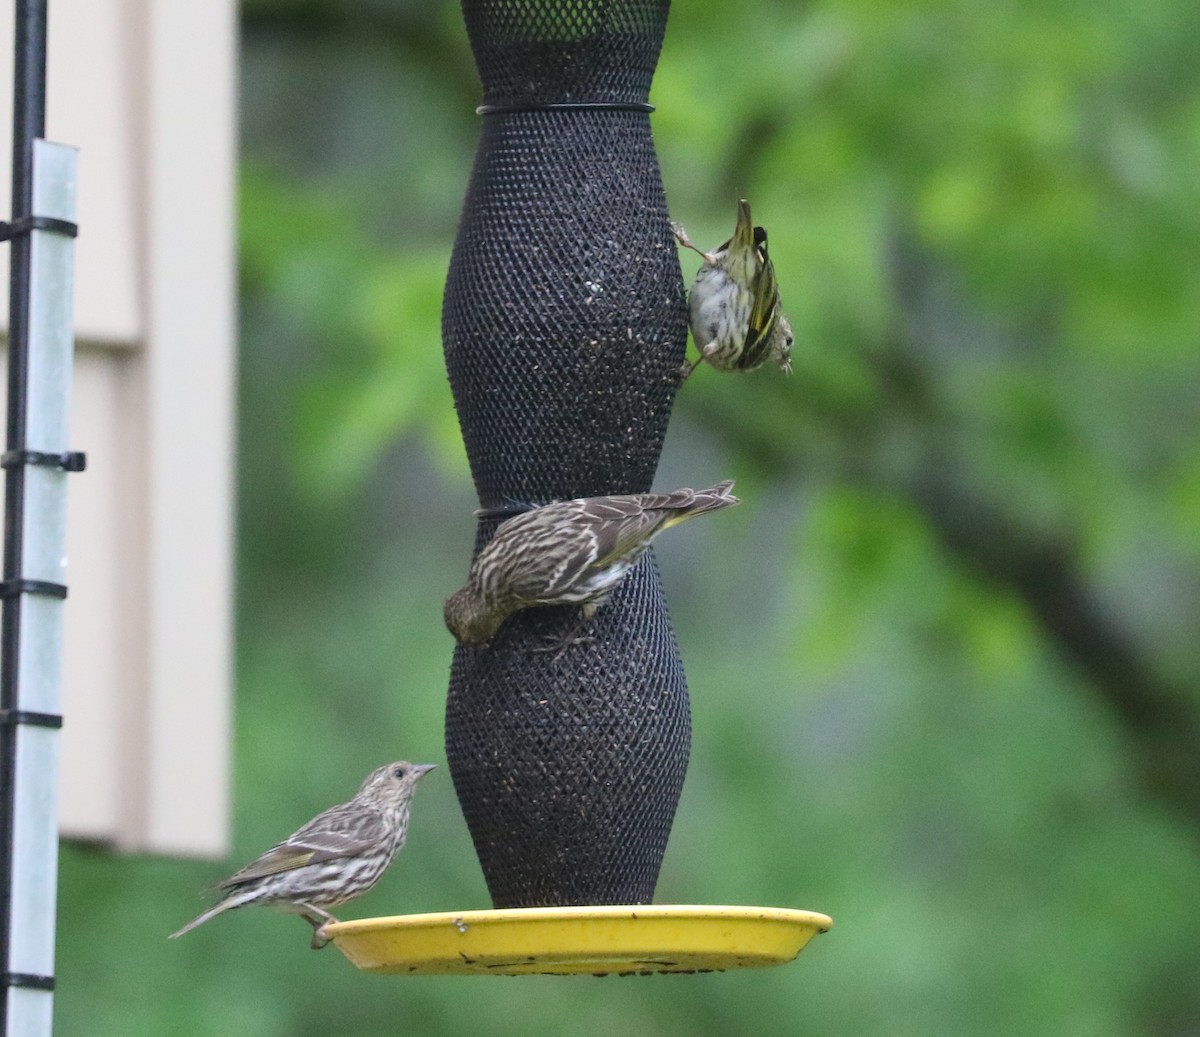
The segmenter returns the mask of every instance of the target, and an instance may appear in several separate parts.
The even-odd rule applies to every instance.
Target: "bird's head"
[[[376,769],[365,780],[359,793],[359,797],[368,799],[386,809],[406,805],[411,798],[420,779],[437,765],[431,764],[415,764],[404,761],[397,761]]]
[[[486,644],[498,630],[505,617],[502,613],[487,609],[481,605],[478,594],[468,585],[455,592],[446,601],[444,607],[444,619],[447,627],[459,642],[480,645]]]

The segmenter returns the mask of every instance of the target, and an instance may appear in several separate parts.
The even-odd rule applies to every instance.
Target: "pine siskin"
[[[372,771],[352,800],[322,812],[286,839],[216,886],[226,893],[219,902],[170,936],[178,937],[225,911],[253,904],[273,905],[300,915],[313,926],[312,948],[317,949],[329,942],[320,935],[321,926],[337,920],[323,908],[336,906],[355,898],[373,888],[405,841],[411,802],[417,783],[435,764],[418,765],[400,761]]]
[[[669,494],[640,494],[583,498],[547,504],[505,520],[472,564],[466,584],[446,600],[444,614],[447,627],[461,643],[486,644],[512,612],[535,606],[583,604],[583,620],[590,619],[659,533],[690,518],[740,503],[731,493],[732,479],[701,491],[681,489]]]
[[[671,224],[678,243],[699,253],[705,259],[689,294],[689,321],[694,342],[702,355],[683,370],[685,379],[702,360],[724,372],[753,370],[770,359],[786,373],[791,373],[790,355],[793,342],[792,327],[781,311],[778,285],[772,261],[768,255],[766,230],[752,225],[750,207],[746,200],[739,200],[737,225],[733,237],[712,252],[705,252],[694,245],[681,225]]]

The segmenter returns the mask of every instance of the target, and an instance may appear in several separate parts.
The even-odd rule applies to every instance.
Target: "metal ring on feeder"
[[[480,105],[474,110],[477,115],[509,114],[518,112],[547,111],[561,112],[606,110],[619,111],[632,111],[647,114],[653,113],[656,107],[648,103],[595,101],[597,102],[557,102],[500,104]]]

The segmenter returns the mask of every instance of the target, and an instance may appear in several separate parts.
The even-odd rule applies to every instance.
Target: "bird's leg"
[[[694,251],[701,255],[705,262],[711,265],[714,261],[714,257],[697,246],[691,241],[690,237],[684,227],[675,221],[671,221],[670,224],[673,234],[680,246]]]
[[[588,621],[588,617],[581,617],[562,640],[553,657],[555,661],[561,658],[569,647],[597,642],[596,637],[592,635],[584,635],[579,633]]]
[[[696,360],[691,362],[685,361],[681,369],[680,385],[682,385],[691,375],[704,359],[703,353],[701,353]]]
[[[333,915],[314,905],[306,902],[301,905],[305,910],[300,914],[314,929],[310,945],[313,950],[319,950],[326,946],[330,941],[328,937],[324,936],[322,931],[325,925],[339,921]]]
[[[548,635],[544,637],[545,645],[531,650],[535,653],[554,652],[553,658],[556,662],[562,656],[568,648],[574,645],[593,643],[597,640],[593,635],[581,635],[580,632],[592,618],[600,605],[590,601],[581,608],[580,616],[564,636]]]
[[[596,639],[594,635],[581,635],[577,633],[586,625],[586,620],[580,620],[573,625],[566,635],[562,636],[552,635],[545,635],[541,646],[530,649],[534,654],[552,653],[555,661],[561,658],[571,646],[595,643]]]
[[[683,376],[680,383],[682,385],[698,366],[703,362],[710,359],[711,355],[718,350],[718,342],[714,340],[701,347],[696,341],[693,333],[692,339],[694,344],[696,344],[699,355],[694,362],[689,363],[685,360],[684,366],[681,372]]]
[[[309,902],[302,902],[300,905],[304,910],[303,916],[313,924],[337,923],[338,919],[327,911]],[[310,916],[318,916],[320,920],[319,923]]]

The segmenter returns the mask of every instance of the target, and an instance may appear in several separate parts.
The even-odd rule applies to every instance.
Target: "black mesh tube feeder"
[[[481,509],[476,552],[514,510],[569,498],[650,491],[684,360],[687,332],[685,293],[651,132],[648,96],[666,25],[668,0],[463,0],[466,23],[483,86],[482,132],[444,292],[443,329],[445,359]],[[688,971],[786,962],[831,921],[823,915],[778,909],[650,906],[687,767],[692,732],[686,680],[652,553],[646,554],[588,626],[589,639],[557,653],[533,650],[570,631],[579,614],[573,606],[529,609],[510,618],[487,648],[456,647],[445,719],[449,768],[496,910],[362,920],[329,926],[329,935],[356,965],[384,972],[617,972]]]

